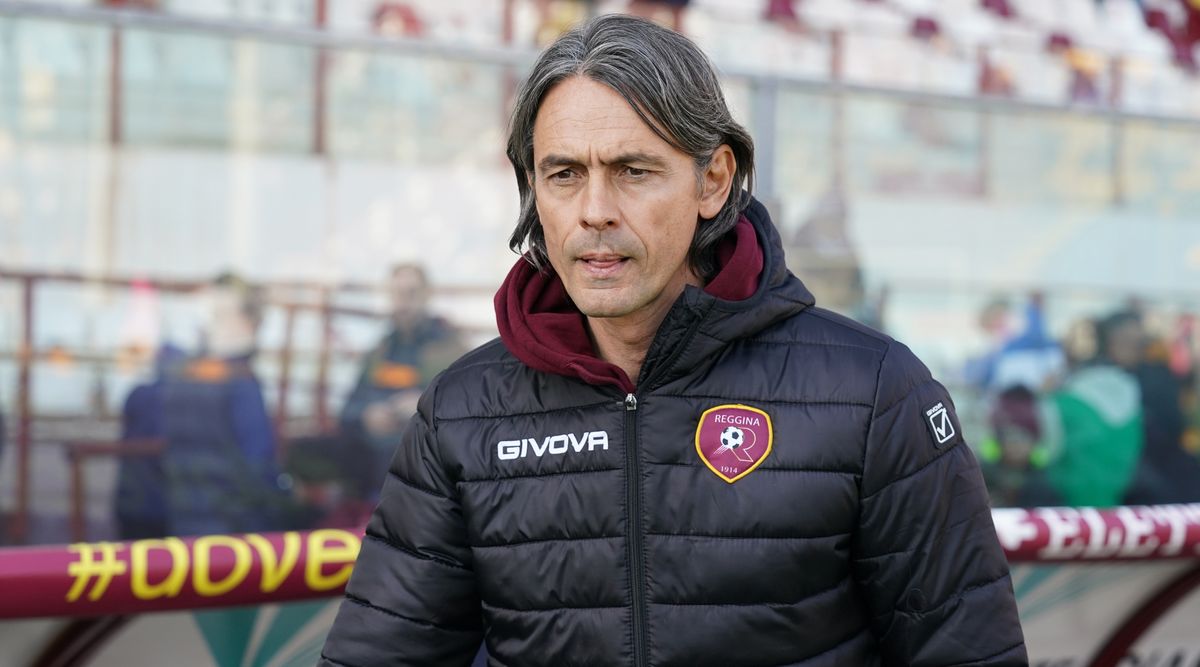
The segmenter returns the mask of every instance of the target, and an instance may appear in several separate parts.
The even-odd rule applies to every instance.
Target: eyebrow
[[[602,161],[602,165],[635,163],[660,168],[667,166],[666,160],[654,154],[643,152],[630,152],[617,155],[611,159]],[[537,168],[542,171],[561,166],[573,166],[583,164],[580,160],[565,155],[551,154],[538,161]]]

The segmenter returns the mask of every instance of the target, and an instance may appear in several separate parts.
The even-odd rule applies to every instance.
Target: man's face
[[[587,316],[617,318],[665,313],[687,283],[700,284],[688,265],[687,254],[700,217],[713,217],[723,203],[698,180],[693,159],[656,135],[621,96],[607,86],[583,77],[574,77],[557,84],[544,98],[534,125],[533,148],[535,171],[530,175],[550,261],[576,306]]]
[[[1112,361],[1122,368],[1131,369],[1137,366],[1142,359],[1142,355],[1145,339],[1141,324],[1133,319],[1120,324],[1110,333],[1108,355]]]
[[[403,328],[413,325],[423,317],[428,303],[428,288],[424,275],[418,270],[414,268],[402,268],[395,271],[389,282],[389,295],[395,324]]]

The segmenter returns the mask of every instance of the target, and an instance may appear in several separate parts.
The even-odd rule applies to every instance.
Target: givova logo
[[[525,438],[497,442],[497,455],[500,460],[512,460],[532,455],[539,458],[547,454],[561,455],[571,451],[578,453],[584,450],[593,451],[597,449],[607,450],[610,446],[607,431],[593,431],[577,436],[573,433],[561,434],[543,437],[540,442],[534,438]]]

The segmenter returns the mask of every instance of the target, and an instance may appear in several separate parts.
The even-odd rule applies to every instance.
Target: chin
[[[609,318],[622,317],[631,313],[634,309],[607,304],[602,305],[582,306],[577,304],[578,309],[587,317],[592,318]]]
[[[576,301],[574,305],[586,316],[592,318],[613,318],[626,316],[638,310],[638,304],[632,304],[627,302],[607,299],[594,299],[584,302]]]

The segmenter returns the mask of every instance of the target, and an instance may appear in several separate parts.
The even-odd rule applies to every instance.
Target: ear
[[[702,175],[699,213],[702,218],[709,219],[717,215],[728,199],[736,169],[736,160],[732,150],[727,144],[723,144],[714,151],[711,161]]]

